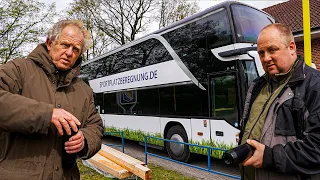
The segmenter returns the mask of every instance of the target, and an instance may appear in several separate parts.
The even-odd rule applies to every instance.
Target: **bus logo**
[[[136,103],[137,100],[136,91],[127,91],[125,92],[120,92],[120,104],[132,104]]]

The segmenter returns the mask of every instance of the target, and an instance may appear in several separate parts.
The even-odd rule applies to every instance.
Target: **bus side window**
[[[219,76],[212,78],[210,83],[211,85],[211,95],[212,115],[213,117],[224,118],[228,122],[233,125],[237,127],[238,126],[237,121],[238,115],[237,98],[236,79],[234,75],[227,75],[223,76]]]
[[[101,109],[103,110],[101,110],[102,112],[100,113],[114,114],[121,113],[120,109],[117,104],[116,97],[116,93],[105,93],[103,97],[103,105],[104,105]]]
[[[103,107],[103,93],[97,93],[95,94],[94,95],[94,101],[96,108],[99,113],[103,113],[101,111]]]

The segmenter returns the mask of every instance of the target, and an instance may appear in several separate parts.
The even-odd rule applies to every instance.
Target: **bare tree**
[[[158,3],[158,8],[159,6],[158,12],[155,17],[155,18],[159,23],[159,28],[167,26],[172,23],[183,19],[191,15],[196,13],[199,9],[199,7],[196,1],[190,2],[191,1],[181,0],[160,0],[156,3]]]
[[[174,1],[166,0],[74,0],[68,13],[69,17],[83,20],[88,28],[91,32],[93,43],[93,47],[87,52],[85,60],[94,57],[95,57],[105,52],[113,45],[122,45],[128,42],[135,40],[138,33],[143,33],[147,27],[151,24],[150,22],[155,20],[158,21],[161,26],[165,26],[171,23],[182,19],[194,13],[199,9],[196,2],[193,2],[181,0]],[[161,13],[155,13],[159,11]]]
[[[92,46],[85,52],[83,56],[84,60],[85,61],[100,55],[104,53],[109,49],[110,45],[115,42],[107,35],[107,34],[96,27],[93,20],[94,17],[89,9],[93,8],[95,7],[87,7],[91,5],[90,4],[86,4],[86,1],[79,1],[71,3],[71,7],[67,12],[67,18],[78,19],[83,21],[86,27],[90,32],[92,42]]]
[[[53,4],[47,8],[44,3],[32,0],[2,0],[0,7],[0,64],[4,64],[9,60],[15,58],[23,56],[27,52],[31,50],[29,47],[34,44],[39,43],[40,41],[39,37],[44,36],[46,28],[47,23],[52,21],[52,18],[55,14],[55,5]]]
[[[95,27],[104,33],[108,36],[115,42],[120,45],[122,45],[135,39],[137,33],[142,32],[145,26],[150,20],[147,16],[147,14],[151,9],[154,0],[74,0],[74,5],[81,4],[83,8],[91,14],[91,21]]]

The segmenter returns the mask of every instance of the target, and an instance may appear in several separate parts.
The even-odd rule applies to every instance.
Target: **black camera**
[[[253,155],[255,148],[252,146],[246,143],[244,144],[239,146],[228,151],[223,154],[222,159],[223,160],[225,164],[230,165],[237,163],[238,164],[242,162],[248,157]]]
[[[73,168],[76,163],[77,155],[76,153],[70,154],[68,154],[64,148],[64,143],[68,141],[70,137],[76,134],[78,132],[74,132],[72,128],[70,128],[71,132],[71,135],[68,135],[63,127],[63,133],[64,133],[62,137],[62,167],[68,169]]]

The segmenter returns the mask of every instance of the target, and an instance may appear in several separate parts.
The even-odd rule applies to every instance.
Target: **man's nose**
[[[268,62],[272,60],[271,55],[270,53],[265,53],[263,60],[263,61]]]
[[[72,56],[73,52],[73,47],[71,46],[65,51],[67,52],[65,52],[68,57]]]

